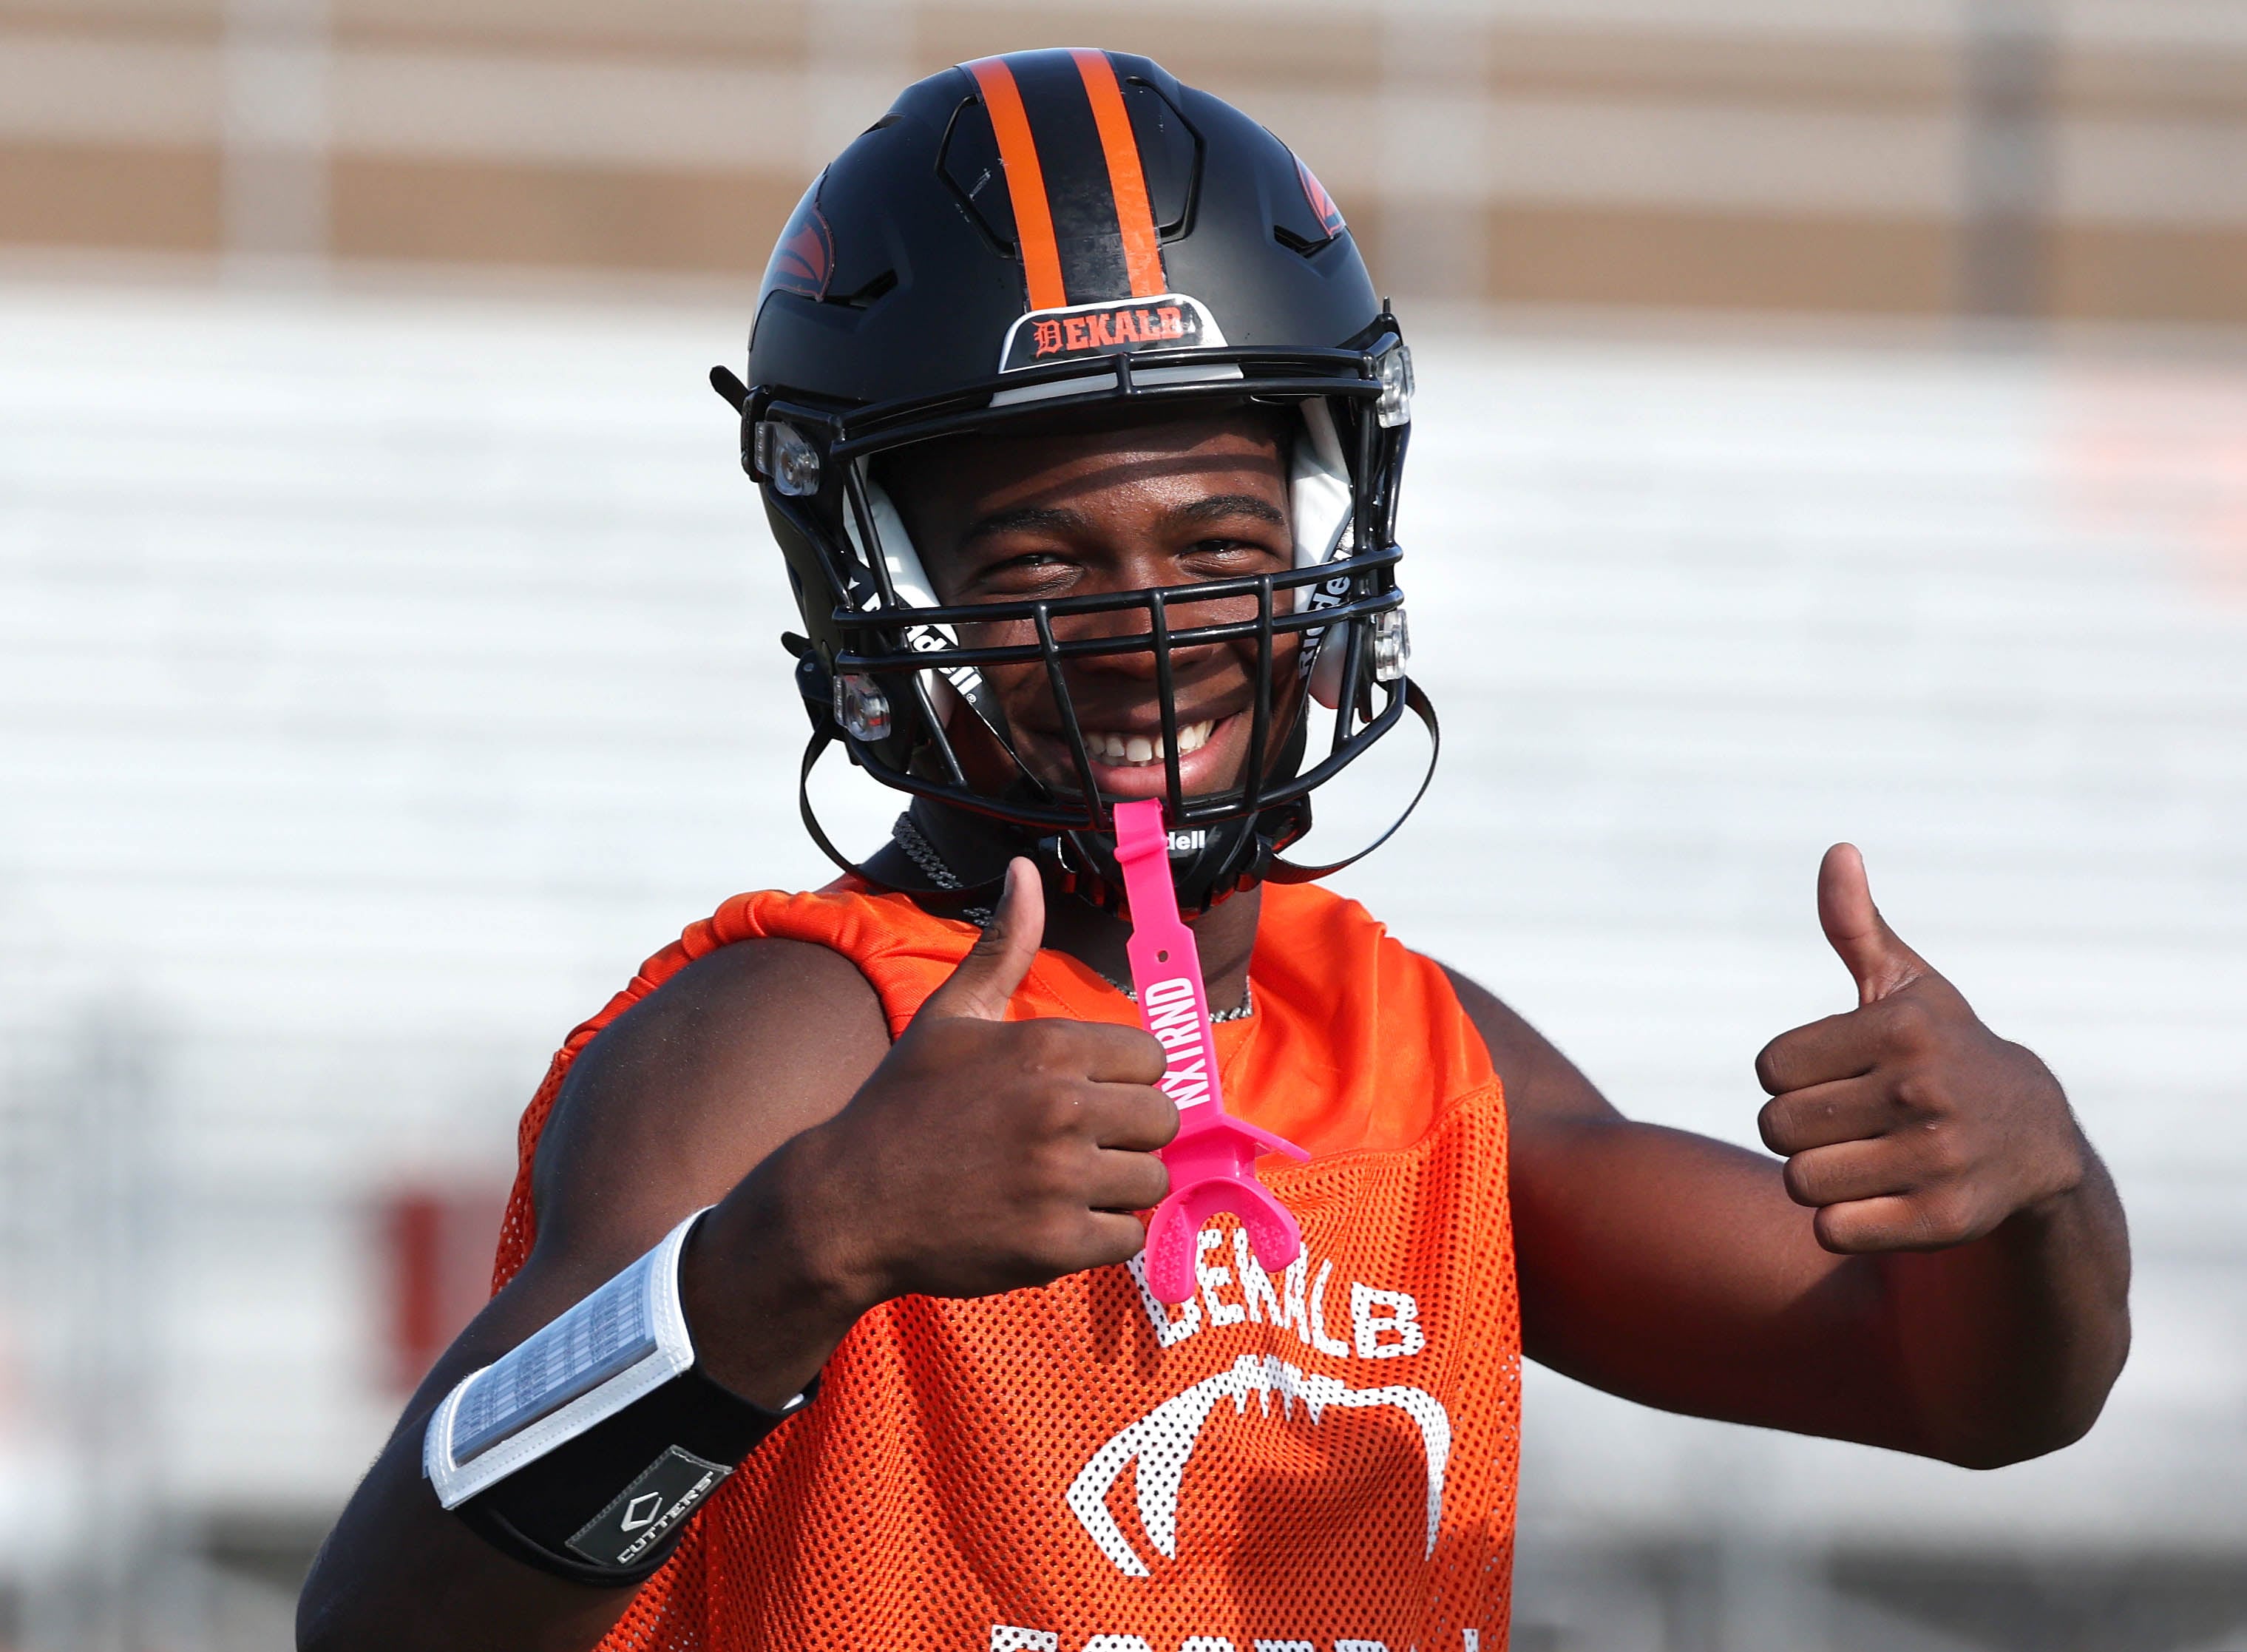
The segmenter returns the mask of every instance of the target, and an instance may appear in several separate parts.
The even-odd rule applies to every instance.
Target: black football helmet
[[[1062,49],[1014,53],[960,65],[914,84],[816,180],[789,221],[763,277],[744,384],[722,367],[712,378],[740,410],[742,464],[761,487],[808,634],[788,638],[815,731],[802,766],[804,820],[822,848],[844,869],[866,874],[830,843],[809,802],[811,768],[832,741],[880,782],[1010,825],[1068,888],[1113,911],[1121,905],[1110,812],[1070,704],[1070,664],[1091,655],[1151,651],[1160,704],[1174,877],[1189,912],[1262,878],[1298,882],[1336,869],[1291,865],[1278,852],[1309,829],[1309,795],[1413,709],[1436,735],[1432,710],[1405,673],[1407,643],[1393,529],[1410,420],[1412,367],[1396,319],[1376,295],[1343,216],[1308,169],[1269,131],[1139,56]],[[907,445],[969,433],[1029,427],[1089,405],[1146,407],[1246,399],[1300,408],[1288,481],[1295,554],[1290,571],[1113,595],[942,606],[874,463]],[[1257,654],[1248,760],[1239,785],[1213,795],[1181,792],[1171,651],[1223,642]],[[1040,781],[1025,766],[1000,794],[971,785],[946,731],[945,714],[977,716],[1011,756],[1007,727],[980,668],[1004,662],[1042,662],[1078,774],[1074,789]],[[1219,598],[1255,602],[1254,619],[1172,628],[1171,608]],[[963,647],[957,626],[983,621],[1028,622],[1038,640],[1014,647]],[[1302,633],[1294,679],[1275,683],[1274,640]],[[1308,749],[1312,695],[1334,715],[1322,750]],[[1083,621],[1126,612],[1137,627]]]

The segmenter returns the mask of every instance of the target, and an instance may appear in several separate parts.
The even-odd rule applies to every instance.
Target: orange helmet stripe
[[[992,123],[1007,184],[1024,271],[1029,310],[1064,307],[1067,302],[1066,288],[1043,174],[1029,120],[1012,72],[1002,58],[992,57],[965,65],[976,79]]]
[[[1167,291],[1157,232],[1137,144],[1113,64],[1103,51],[1077,48],[1072,51],[1086,90],[1103,149],[1133,297],[1153,297]]]

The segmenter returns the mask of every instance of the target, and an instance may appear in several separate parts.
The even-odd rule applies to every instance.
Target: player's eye
[[[1072,562],[1060,552],[1040,550],[1005,556],[986,564],[974,576],[973,585],[985,590],[1009,594],[1045,587],[1066,577],[1074,568]]]
[[[1253,540],[1212,536],[1194,543],[1182,555],[1189,563],[1219,565],[1230,571],[1238,571],[1240,564],[1247,561],[1276,559],[1277,554],[1270,547]]]

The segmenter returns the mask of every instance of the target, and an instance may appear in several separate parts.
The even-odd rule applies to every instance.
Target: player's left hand
[[[1818,1242],[1841,1253],[1938,1250],[1979,1239],[2017,1213],[2062,1197],[2083,1179],[2087,1151],[2059,1084],[2036,1055],[1991,1033],[1954,986],[1893,933],[1873,904],[1861,852],[1846,843],[1829,849],[1819,870],[1818,906],[1823,931],[1858,984],[1860,1007],[1780,1034],[1756,1058],[1757,1076],[1772,1097],[1759,1115],[1763,1142],[1786,1158],[1784,1184],[1795,1202],[1812,1208]]]

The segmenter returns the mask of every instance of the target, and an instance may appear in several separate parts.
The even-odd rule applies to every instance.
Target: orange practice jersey
[[[1143,1287],[1136,1261],[980,1300],[899,1298],[865,1315],[830,1359],[817,1403],[769,1438],[696,1514],[675,1556],[641,1590],[604,1648],[680,1652],[1499,1652],[1506,1639],[1519,1430],[1519,1335],[1501,1094],[1483,1045],[1438,966],[1398,945],[1356,905],[1312,886],[1267,886],[1251,973],[1254,1014],[1215,1028],[1228,1108],[1310,1150],[1308,1165],[1266,1160],[1260,1171],[1301,1221],[1304,1253],[1278,1277],[1266,1274],[1228,1218],[1203,1231],[1198,1298],[1168,1308]],[[527,1257],[535,1234],[529,1166],[568,1064],[604,1025],[694,959],[737,940],[771,936],[824,943],[854,959],[880,995],[894,1037],[969,949],[975,931],[846,883],[816,894],[739,896],[652,959],[599,1015],[573,1032],[526,1114],[496,1275],[502,1284]],[[1137,1025],[1134,1006],[1075,959],[1048,951],[1037,957],[1009,1013]]]

